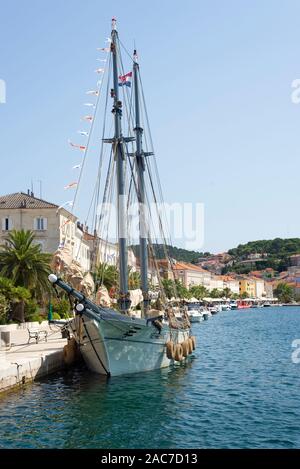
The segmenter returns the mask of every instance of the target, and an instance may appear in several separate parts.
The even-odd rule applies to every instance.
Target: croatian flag
[[[131,84],[132,72],[128,72],[127,74],[119,76],[119,86],[126,86],[131,87]]]

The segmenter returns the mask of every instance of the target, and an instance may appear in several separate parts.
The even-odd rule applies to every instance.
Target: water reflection
[[[266,307],[267,311],[226,312],[194,327],[198,342],[195,358],[182,365],[146,373],[108,379],[91,373],[80,367],[55,375],[26,388],[20,392],[6,395],[0,401],[0,447],[7,448],[118,448],[261,447],[300,447],[298,424],[300,416],[300,379],[299,366],[291,362],[291,343],[300,327],[300,314],[291,308],[275,310]]]

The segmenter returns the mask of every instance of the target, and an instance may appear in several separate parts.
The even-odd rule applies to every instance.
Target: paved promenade
[[[48,335],[47,342],[41,340],[36,344],[33,338],[28,345],[28,331],[25,329],[11,331],[11,342],[10,346],[4,346],[2,340],[2,345],[0,349],[0,392],[15,388],[41,377],[47,375],[64,367],[63,348],[67,341],[66,339],[62,339],[60,330],[56,326],[51,326],[51,329],[48,325],[40,328],[47,331]]]

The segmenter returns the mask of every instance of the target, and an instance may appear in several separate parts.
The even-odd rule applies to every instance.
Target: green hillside
[[[252,241],[242,245],[238,245],[237,248],[230,249],[227,253],[233,257],[233,265],[224,267],[224,274],[230,270],[239,273],[247,273],[253,270],[262,270],[268,268],[272,268],[277,271],[284,271],[289,267],[290,263],[289,257],[294,254],[300,253],[300,238],[292,238],[286,239],[276,238],[272,240],[266,240]],[[261,254],[262,258],[247,264],[247,259],[248,261],[251,254]]]
[[[267,268],[272,268],[277,271],[285,271],[290,264],[289,257],[294,254],[300,253],[300,238],[292,238],[286,239],[276,238],[272,240],[265,240],[251,241],[245,244],[241,244],[234,248],[229,250],[228,253],[232,258],[230,263],[223,268],[223,274],[232,271],[239,273],[247,273],[253,270],[263,270]],[[192,251],[172,246],[167,246],[168,255],[173,258],[179,261],[194,263],[200,258],[214,256],[208,252]],[[163,244],[154,244],[155,255],[159,259],[166,258]],[[260,254],[261,258],[257,260],[249,260],[250,254]],[[139,245],[133,245],[132,248],[136,256],[139,257]]]
[[[166,247],[169,257],[173,258],[179,261],[194,263],[197,261],[199,257],[207,257],[212,255],[207,252],[204,253],[202,252],[186,250],[186,249],[176,247],[167,245]],[[155,250],[155,255],[157,259],[165,259],[165,249],[164,245],[160,244],[153,244],[154,252]],[[136,256],[139,257],[139,245],[133,245],[132,248]]]

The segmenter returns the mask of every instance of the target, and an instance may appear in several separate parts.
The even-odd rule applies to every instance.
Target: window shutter
[[[43,229],[46,230],[47,230],[47,218],[43,218]]]
[[[5,231],[6,225],[6,218],[2,218],[2,230]]]
[[[9,230],[12,230],[13,228],[13,221],[9,216],[8,225]]]
[[[34,218],[34,221],[33,226],[34,230],[37,230],[37,218]]]

